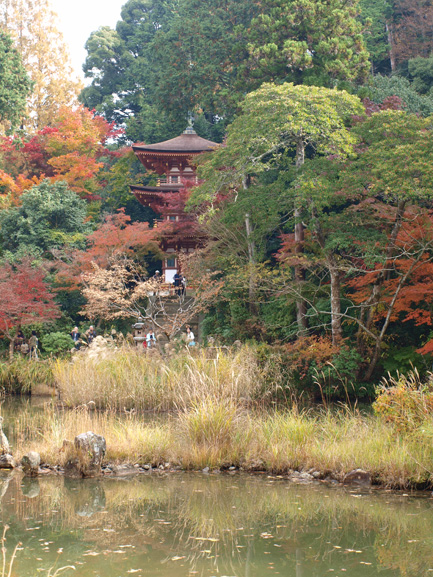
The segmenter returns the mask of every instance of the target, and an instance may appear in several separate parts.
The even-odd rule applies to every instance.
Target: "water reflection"
[[[15,565],[16,576],[46,575],[49,568],[75,564],[77,570],[63,575],[125,577],[130,574],[174,577],[217,576],[255,577],[273,575],[293,577],[322,577],[328,574],[356,577],[389,576],[417,577],[431,575],[433,571],[433,524],[432,503],[428,495],[408,496],[381,491],[359,492],[320,485],[308,486],[290,484],[278,478],[188,474],[142,476],[128,479],[73,480],[56,477],[25,479],[18,475],[1,476],[1,520],[11,526],[8,535],[9,551],[20,541],[24,542]]]

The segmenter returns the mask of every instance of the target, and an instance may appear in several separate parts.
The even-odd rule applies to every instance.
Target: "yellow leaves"
[[[61,106],[66,106],[70,107],[78,104],[77,97],[83,87],[81,82],[78,78],[74,78],[74,73],[70,63],[70,57],[64,41],[63,36],[57,27],[57,15],[52,11],[48,0],[9,0],[5,9],[3,22],[7,30],[16,41],[16,48],[20,53],[25,67],[34,85],[32,94],[28,101],[28,110],[27,129],[34,131],[51,124]]]

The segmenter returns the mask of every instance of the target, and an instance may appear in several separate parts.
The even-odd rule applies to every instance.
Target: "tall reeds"
[[[162,410],[183,409],[211,395],[221,398],[229,398],[244,403],[248,403],[257,398],[260,388],[260,382],[257,363],[253,354],[247,347],[239,351],[212,351],[212,356],[205,349],[194,354],[187,352],[166,359],[157,353],[146,354],[129,347],[125,347],[110,351],[104,357],[77,356],[73,361],[57,360],[53,367],[54,377],[63,402],[72,407],[93,401],[98,408],[112,410]]]
[[[340,480],[350,469],[361,468],[369,471],[376,482],[393,487],[433,485],[433,420],[430,410],[430,384],[415,389],[414,380],[389,382],[376,414],[363,415],[358,411],[347,408],[300,411],[296,407],[274,410],[271,396],[264,395],[264,378],[253,349],[244,347],[239,350],[198,350],[165,358],[156,353],[146,354],[130,348],[118,348],[100,356],[78,355],[74,361],[57,360],[53,368],[56,385],[67,408],[59,411],[51,405],[39,416],[18,415],[13,423],[15,451],[18,457],[28,450],[37,450],[45,462],[55,465],[62,462],[64,456],[60,449],[65,438],[71,440],[78,434],[90,430],[107,438],[107,461],[157,465],[168,462],[189,469],[239,467],[279,472],[314,469],[322,476],[331,474]],[[145,416],[143,410],[171,411],[164,420],[160,415]],[[402,419],[406,419],[410,426],[402,426]]]
[[[51,364],[50,360],[31,360],[21,357],[17,357],[11,362],[0,362],[0,386],[6,394],[15,394],[30,393],[33,385],[38,384],[43,384],[53,387],[54,381]]]

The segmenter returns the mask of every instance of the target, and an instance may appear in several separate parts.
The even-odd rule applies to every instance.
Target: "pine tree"
[[[278,82],[289,81],[299,84],[310,84],[331,87],[342,81],[363,82],[368,72],[369,66],[368,55],[362,35],[362,26],[358,19],[359,9],[356,1],[348,3],[344,0],[265,0],[260,3],[261,12],[257,18],[253,19],[249,28],[245,31],[250,57],[243,72],[243,80],[247,86],[257,87],[264,81]]]

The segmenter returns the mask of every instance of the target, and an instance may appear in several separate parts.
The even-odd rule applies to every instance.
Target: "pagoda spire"
[[[183,133],[184,134],[196,134],[195,130],[194,129],[194,116],[192,112],[190,110],[188,113],[188,123],[187,127]]]

